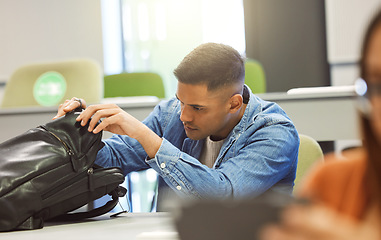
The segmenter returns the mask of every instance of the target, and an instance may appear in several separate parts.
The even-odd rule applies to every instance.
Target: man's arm
[[[55,119],[80,106],[86,109],[75,119],[80,122],[83,127],[90,121],[88,131],[90,132],[97,133],[103,130],[116,134],[122,135],[126,135],[137,140],[143,147],[149,157],[154,157],[161,144],[162,140],[158,135],[141,122],[123,110],[118,106],[114,104],[106,104],[92,105],[86,108],[86,103],[83,99],[73,98],[71,100],[67,100],[64,104],[60,105],[57,115],[52,119]]]
[[[275,118],[271,117],[256,119],[255,123],[237,136],[232,136],[223,146],[215,168],[209,168],[201,163],[194,156],[203,149],[201,143],[186,138],[179,143],[177,139],[183,130],[181,122],[168,121],[164,118],[154,119],[155,115],[150,115],[146,124],[153,129],[158,129],[151,124],[160,122],[161,131],[159,135],[163,136],[163,142],[155,157],[146,161],[166,182],[169,186],[181,195],[192,195],[198,197],[227,197],[231,196],[238,197],[258,195],[272,187],[290,192],[292,188],[297,161],[298,149],[298,134],[293,124],[284,117]],[[165,107],[166,108],[176,111],[175,107]],[[176,115],[171,117],[176,120]]]

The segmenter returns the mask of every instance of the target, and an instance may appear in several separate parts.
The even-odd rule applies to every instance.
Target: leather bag
[[[111,210],[118,203],[118,198],[125,195],[126,191],[123,187],[119,186],[124,180],[124,176],[120,168],[102,168],[94,164],[97,153],[105,144],[101,141],[102,133],[94,134],[87,131],[88,126],[82,126],[75,120],[81,109],[77,109],[62,117],[32,129],[0,144],[0,231],[6,231],[22,229],[31,229],[42,228],[46,220],[76,220],[101,215]],[[82,213],[69,213],[107,194],[111,195],[112,199],[103,207]]]

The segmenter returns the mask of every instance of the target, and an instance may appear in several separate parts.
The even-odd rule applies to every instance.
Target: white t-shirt
[[[224,139],[219,141],[214,141],[210,139],[210,137],[209,135],[206,139],[199,161],[204,164],[210,168],[212,168],[217,158],[224,141]]]

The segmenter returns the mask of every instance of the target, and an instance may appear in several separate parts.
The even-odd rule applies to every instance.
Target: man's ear
[[[241,107],[243,103],[243,98],[241,94],[237,94],[233,95],[230,99],[230,113],[234,113],[238,111]]]

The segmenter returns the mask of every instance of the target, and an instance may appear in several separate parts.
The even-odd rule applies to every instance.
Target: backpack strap
[[[26,230],[39,229],[43,228],[44,224],[44,221],[42,217],[39,217],[31,216],[17,227],[16,226],[15,230]]]
[[[117,204],[119,200],[119,197],[123,197],[126,193],[127,191],[124,187],[120,186],[119,186],[109,193],[109,194],[113,198],[104,205],[100,207],[86,212],[82,212],[68,213],[49,219],[49,221],[76,221],[88,218],[91,218],[102,215],[111,211]]]

